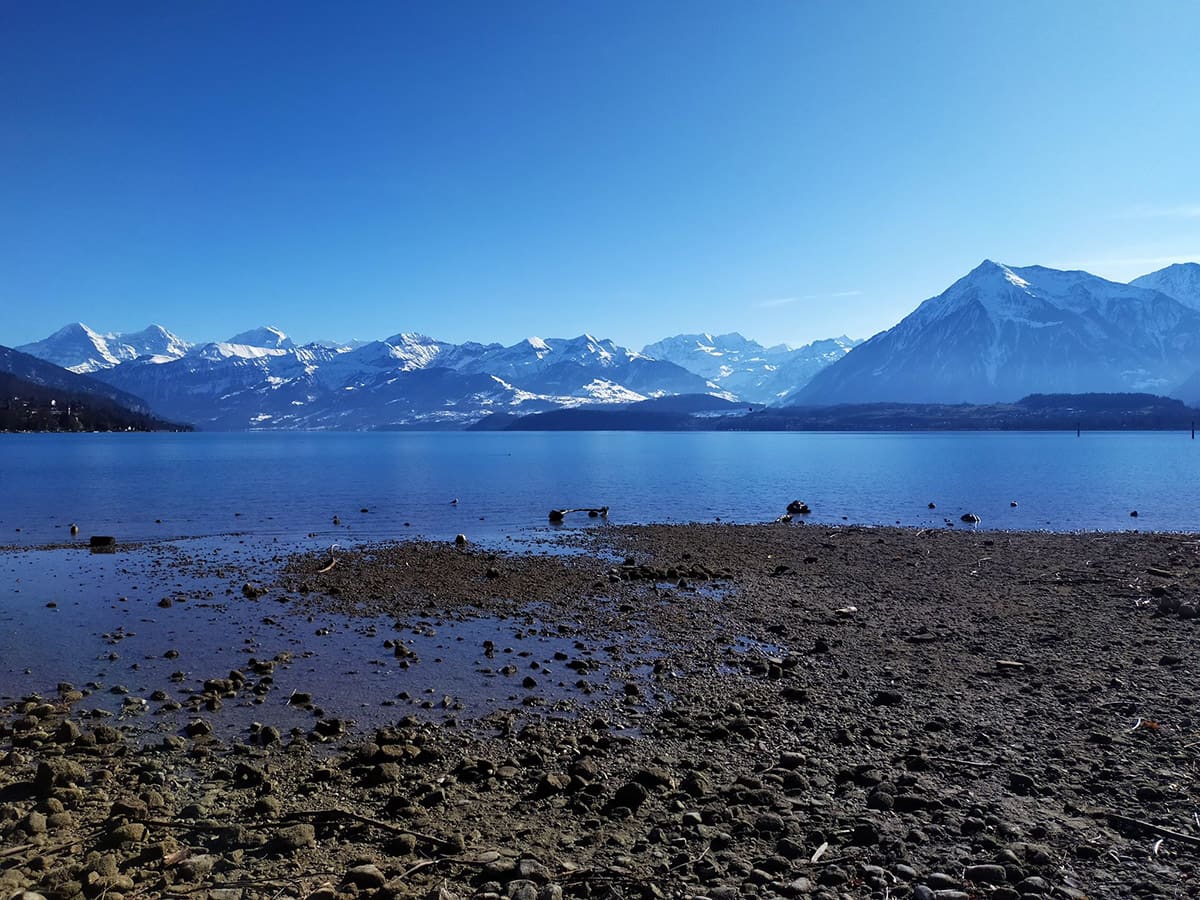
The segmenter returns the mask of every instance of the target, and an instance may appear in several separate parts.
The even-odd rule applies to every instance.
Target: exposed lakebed
[[[91,717],[88,698],[57,691],[9,705],[0,724],[0,835],[13,850],[0,863],[0,888],[35,888],[54,898],[207,893],[214,900],[444,898],[656,897],[977,898],[1191,897],[1197,895],[1199,684],[1194,656],[1200,600],[1200,542],[1191,534],[1059,534],[792,525],[615,527],[571,536],[574,553],[503,553],[443,543],[362,546],[337,555],[231,541],[225,552],[174,549],[142,571],[102,557],[70,557],[77,578],[88,568],[199,593],[158,612],[161,588],[124,615],[112,581],[97,583],[104,610],[87,633],[88,673],[106,683],[125,676],[144,638],[175,638],[208,621],[217,635],[246,612],[246,633],[218,646],[244,663],[245,681],[229,684],[222,671],[195,671],[189,685],[225,702],[175,720],[176,730],[147,736],[139,721]],[[383,711],[377,727],[323,725],[372,692],[370,661],[422,691],[433,683],[461,646],[472,684],[505,686],[478,696],[488,711],[423,709],[421,695]],[[364,649],[340,698],[312,696],[324,716],[285,705],[291,691],[355,647]],[[321,655],[276,666],[264,704],[256,705],[250,655],[260,662],[292,641]],[[264,737],[231,727],[243,705],[265,723],[268,712],[300,716],[299,733]],[[145,619],[182,612],[174,633],[147,631]],[[106,660],[104,634],[124,626],[120,660]],[[571,678],[613,687],[590,695]],[[284,632],[260,620],[289,618]]]

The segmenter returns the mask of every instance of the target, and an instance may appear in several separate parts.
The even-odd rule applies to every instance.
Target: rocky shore
[[[241,603],[271,599],[274,616],[387,616],[408,624],[502,615],[528,623],[510,647],[481,641],[476,665],[510,686],[509,700],[478,716],[464,716],[450,693],[400,707],[385,725],[362,729],[350,714],[294,692],[291,703],[313,707],[311,729],[285,729],[266,720],[235,738],[221,736],[222,705],[269,691],[283,655],[210,676],[184,703],[155,692],[145,702],[173,706],[178,729],[165,735],[90,713],[88,692],[73,685],[10,705],[0,723],[0,898],[208,897],[212,900],[627,897],[994,898],[1194,897],[1200,894],[1200,730],[1196,660],[1200,543],[1188,534],[1051,534],[780,525],[611,527],[580,534],[567,554],[498,554],[445,544],[407,543],[285,560],[272,578],[238,585]],[[406,668],[432,665],[398,637],[364,636]],[[565,649],[540,654],[525,636],[554,635]]]

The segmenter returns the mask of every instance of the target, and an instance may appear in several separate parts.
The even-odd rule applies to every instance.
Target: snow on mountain
[[[1129,283],[1134,286],[1156,290],[1191,308],[1200,310],[1200,264],[1193,262],[1170,265],[1162,269],[1137,278]]]
[[[1058,393],[1143,391],[1167,394],[1192,373],[1200,356],[1200,313],[1157,291],[1111,282],[1084,272],[1056,270],[1038,266],[1017,268],[986,261],[941,294],[926,301],[895,327],[875,336],[817,375],[786,402],[812,405],[865,402],[1007,402],[1035,392]]]
[[[385,339],[382,343],[386,348],[386,355],[400,363],[402,370],[407,371],[428,367],[443,354],[453,349],[455,345],[433,339],[425,335],[414,333],[400,333]]]
[[[152,325],[138,332],[100,334],[82,323],[74,323],[66,326],[43,340],[24,345],[15,349],[80,374],[89,374],[118,365],[126,361],[141,358],[150,358],[159,363],[182,357],[192,346],[161,326]]]
[[[455,367],[463,371],[487,371],[505,378],[525,376],[543,372],[564,363],[571,363],[604,368],[620,367],[641,355],[619,347],[610,340],[599,340],[588,334],[568,339],[531,337],[509,347],[490,345],[474,359],[457,361]]]
[[[728,393],[750,403],[771,403],[803,386],[820,370],[838,359],[860,342],[844,337],[820,341],[794,349],[783,344],[767,347],[736,332],[717,336],[708,333],[676,335],[646,346],[642,353],[652,358],[672,362],[714,383]]]
[[[774,366],[787,357],[790,349],[781,344],[768,349],[758,342],[735,332],[717,336],[707,333],[676,335],[645,346],[642,353],[652,358],[673,362],[705,378],[720,381],[740,372],[761,372],[765,366]]]
[[[292,340],[283,332],[277,328],[269,326],[263,326],[236,335],[223,342],[228,344],[275,349],[290,349],[296,346]]]
[[[769,404],[773,404],[806,385],[821,371],[840,360],[856,347],[863,343],[862,339],[852,339],[844,335],[839,337],[815,341],[789,351],[786,357],[775,365],[774,369],[755,382],[754,397],[747,396],[743,399]],[[748,395],[750,391],[742,391]]]
[[[207,428],[251,428],[253,416],[266,415],[269,419],[281,408],[291,408],[295,401],[303,405],[330,391],[319,377],[322,368],[340,357],[337,351],[315,345],[286,349],[258,347],[237,343],[220,342],[197,346],[187,356],[158,365],[138,359],[96,374],[104,381],[143,398],[157,411],[169,410],[177,419]]]
[[[200,345],[165,365],[153,365],[144,358],[105,369],[102,377],[111,384],[142,396],[160,413],[210,429],[285,428],[462,427],[496,411],[527,413],[578,405],[624,403],[675,393],[702,393],[714,388],[709,382],[673,364],[649,358],[586,334],[572,339],[531,339],[512,345],[470,343],[458,345],[407,332],[352,348],[315,343],[298,347],[276,329],[258,329],[227,341]]]

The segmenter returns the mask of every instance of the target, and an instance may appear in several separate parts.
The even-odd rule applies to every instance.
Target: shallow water
[[[350,719],[363,729],[413,713],[435,717],[478,718],[498,708],[528,705],[533,712],[567,714],[614,695],[620,679],[637,663],[621,659],[621,650],[544,627],[533,607],[524,615],[504,619],[465,611],[457,617],[358,617],[310,611],[298,595],[273,591],[251,600],[240,591],[249,574],[269,583],[280,562],[279,548],[222,537],[145,545],[111,554],[92,554],[81,548],[11,551],[0,556],[0,702],[35,693],[50,696],[63,680],[89,692],[80,709],[101,711],[150,731],[173,732],[194,715],[186,708],[166,714],[150,694],[159,689],[184,704],[211,678],[223,678],[236,668],[254,683],[250,660],[277,660],[269,691],[259,698],[246,690],[216,711],[198,710],[222,734],[246,734],[252,721],[308,731],[319,713]],[[595,660],[597,669],[581,676],[565,667],[566,657]],[[288,703],[296,690],[311,693],[314,709]],[[521,685],[526,676],[536,679],[536,690]],[[403,646],[403,657],[385,642]]]

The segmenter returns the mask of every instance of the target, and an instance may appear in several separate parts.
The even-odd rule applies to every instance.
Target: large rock
[[[314,826],[307,823],[301,823],[281,828],[269,842],[268,849],[277,853],[289,854],[307,848],[316,846],[316,835]]]

